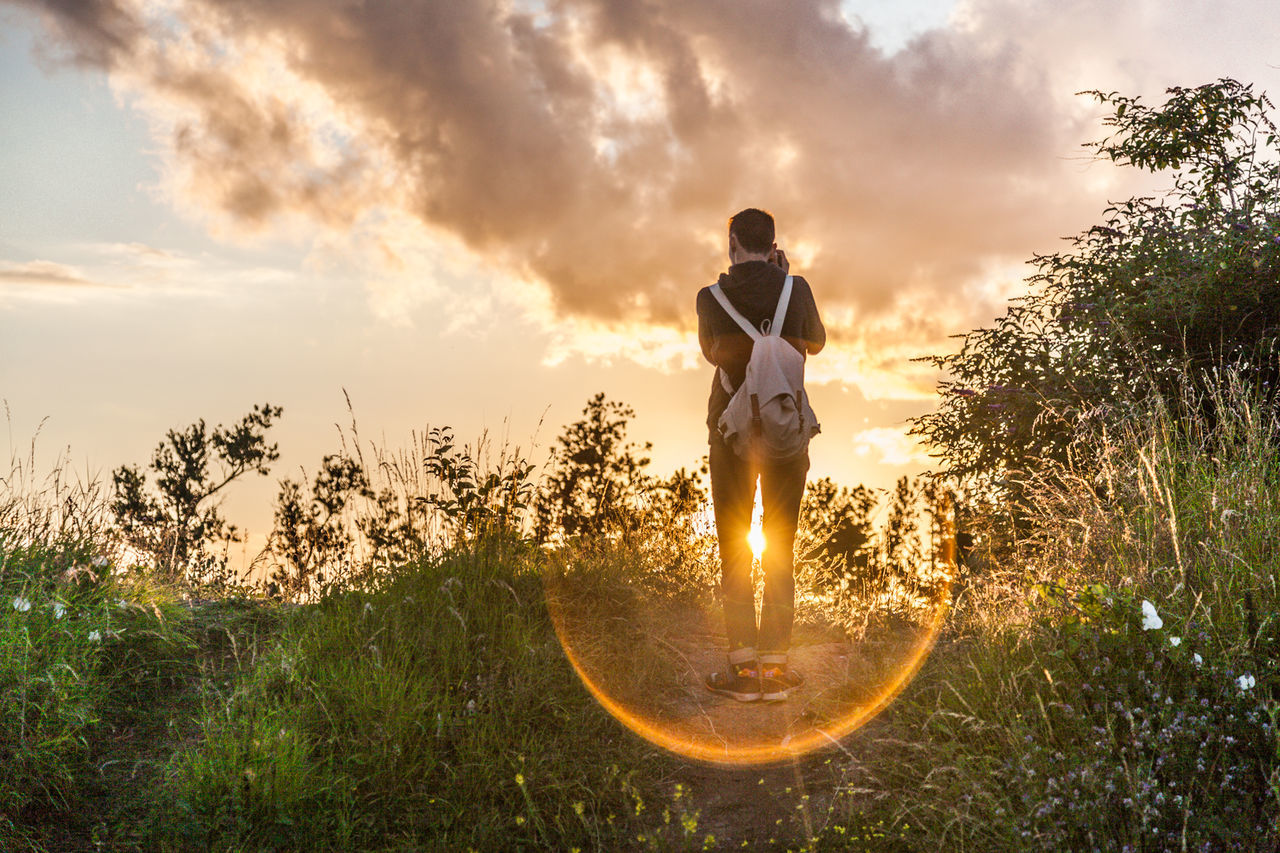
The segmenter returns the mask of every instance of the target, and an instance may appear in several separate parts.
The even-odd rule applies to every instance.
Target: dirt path
[[[742,754],[744,759],[773,750],[786,751],[793,745],[820,737],[820,725],[830,720],[838,705],[845,713],[862,714],[863,706],[852,698],[851,687],[864,681],[867,667],[857,646],[843,641],[793,647],[789,664],[805,676],[805,682],[787,701],[744,703],[709,692],[702,683],[706,674],[725,667],[725,650],[713,635],[702,634],[671,643],[679,652],[681,667],[676,676],[682,690],[666,709],[683,737],[703,749],[722,752],[727,762]]]
[[[650,615],[646,625],[636,628],[631,647],[649,661],[648,672],[638,676],[619,653],[617,641],[612,647],[587,634],[593,628],[566,621],[560,633],[580,674],[604,704],[636,732],[672,752],[712,764],[743,766],[771,764],[833,744],[872,714],[907,666],[920,633],[904,629],[855,643],[826,628],[798,625],[788,664],[804,676],[804,682],[786,701],[745,703],[709,691],[703,682],[707,674],[726,667],[726,640],[715,628],[717,620],[697,608],[675,607]]]
[[[912,629],[885,630],[861,642],[850,642],[828,626],[798,624],[789,663],[805,676],[804,684],[783,702],[743,702],[709,692],[704,684],[705,675],[726,666],[726,641],[713,614],[692,607],[650,613],[644,625],[632,625],[632,635],[611,645],[575,632],[573,623],[562,627],[562,635],[574,648],[575,665],[606,706],[636,732],[682,759],[672,782],[685,786],[687,808],[698,816],[698,838],[713,835],[720,849],[803,849],[837,815],[848,811],[835,805],[840,797],[865,796],[866,769],[858,757],[866,755],[876,729],[875,717],[885,695],[907,670],[923,634]],[[648,657],[651,666],[639,677],[619,661],[619,646]]]

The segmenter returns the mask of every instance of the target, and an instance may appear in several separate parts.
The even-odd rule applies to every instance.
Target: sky
[[[771,210],[794,271],[809,279],[829,333],[828,348],[807,363],[807,386],[824,430],[811,447],[812,476],[883,487],[930,464],[906,433],[908,419],[931,409],[937,375],[919,357],[953,350],[956,335],[991,322],[1026,285],[1027,261],[1100,220],[1106,204],[1165,184],[1091,159],[1082,144],[1104,137],[1103,112],[1082,90],[1117,91],[1157,103],[1167,86],[1192,86],[1229,76],[1280,96],[1280,24],[1268,0],[702,0],[537,0],[349,2],[345,0],[0,0],[0,385],[11,452],[66,457],[88,477],[147,460],[166,430],[196,421],[230,424],[264,401],[285,408],[271,434],[282,453],[270,476],[231,491],[225,513],[261,544],[279,477],[313,473],[354,413],[363,436],[397,448],[428,426],[450,426],[463,441],[487,433],[540,457],[597,391],[635,408],[630,437],[651,443],[655,473],[696,466],[706,447],[705,404],[713,373],[697,348],[694,294],[726,267],[726,217],[749,205]]]

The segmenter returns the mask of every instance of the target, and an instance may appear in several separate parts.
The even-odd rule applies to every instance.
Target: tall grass
[[[7,473],[0,477],[0,849],[37,849],[80,828],[76,816],[87,800],[100,794],[95,783],[108,775],[93,763],[104,756],[108,739],[122,728],[136,725],[157,702],[195,669],[186,613],[172,592],[137,574],[128,575],[116,567],[120,551],[109,533],[107,497],[95,478],[69,476],[66,462],[58,460],[47,475],[39,476],[34,443],[24,457],[12,452]]]
[[[505,547],[459,551],[405,567],[373,590],[331,596],[290,616],[277,644],[225,694],[206,706],[201,740],[175,757],[160,813],[181,815],[156,821],[153,838],[161,847],[375,849],[615,848],[636,846],[639,804],[659,800],[663,760],[601,711],[583,691],[562,654],[543,604],[539,556],[510,541]]]
[[[1209,407],[1195,399],[1131,420],[1120,434],[1087,437],[1096,465],[1052,472],[1027,484],[1035,537],[1023,542],[1018,561],[988,586],[974,588],[960,601],[949,637],[887,720],[861,780],[890,823],[916,826],[914,849],[999,850],[1270,850],[1280,841],[1280,737],[1277,733],[1280,644],[1280,537],[1280,425],[1274,403],[1227,378]]]

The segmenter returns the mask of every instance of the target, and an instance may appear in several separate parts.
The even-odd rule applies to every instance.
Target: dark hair
[[[739,212],[729,219],[729,233],[735,236],[742,248],[751,253],[764,253],[771,250],[775,239],[775,226],[773,217],[765,211],[753,208],[749,208]]]

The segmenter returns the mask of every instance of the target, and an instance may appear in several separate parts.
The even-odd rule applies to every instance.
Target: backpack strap
[[[710,291],[730,318],[732,318],[753,341],[759,340],[762,336],[730,302],[718,283],[711,286]],[[733,386],[724,368],[717,368],[722,387],[731,396],[736,390]]]
[[[773,319],[769,328],[770,333],[775,334],[780,336],[789,305],[793,282],[793,277],[787,274],[779,299]]]
[[[726,312],[754,341],[760,339],[763,335],[732,305],[717,282],[710,289],[712,294]]]
[[[718,283],[711,286],[710,291],[731,319],[732,318],[754,342],[765,336],[750,323],[731,303]],[[767,334],[775,334],[780,336],[788,309],[793,283],[793,276],[787,274],[779,299],[774,316],[765,328]],[[722,386],[726,392],[732,395],[735,391],[726,373],[722,368],[718,368]]]

